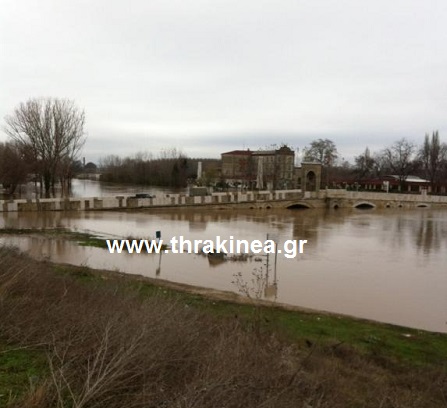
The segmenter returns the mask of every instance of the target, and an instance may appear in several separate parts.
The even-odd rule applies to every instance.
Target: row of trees
[[[341,179],[355,181],[359,181],[392,174],[398,177],[400,185],[403,186],[409,175],[419,176],[429,181],[434,192],[437,185],[447,180],[447,145],[441,142],[438,131],[434,131],[431,135],[426,134],[422,145],[418,146],[404,138],[397,141],[379,152],[371,153],[367,146],[363,153],[355,157],[354,166],[340,159],[335,143],[328,139],[319,139],[311,143],[308,147],[303,150],[303,161],[316,161],[325,165],[325,173],[328,184]]]
[[[147,153],[140,153],[134,156],[122,158],[114,155],[108,156],[100,160],[101,178],[102,181],[113,182],[176,187],[186,187],[189,181],[197,177],[198,162],[202,161],[205,177],[210,179],[217,177],[216,169],[218,165],[218,160],[210,159],[192,159],[175,149],[163,150],[157,158],[152,155]]]
[[[73,175],[73,164],[76,160],[85,141],[84,127],[85,121],[85,113],[79,110],[73,101],[49,98],[45,99],[32,99],[20,104],[13,113],[5,118],[6,123],[4,130],[9,137],[9,142],[0,145],[0,177],[3,183],[8,184],[11,192],[31,174],[36,184],[40,186],[40,194],[49,197],[52,192],[54,196],[56,183],[60,182],[63,194],[68,193]]]
[[[432,135],[426,134],[422,146],[418,146],[404,138],[397,141],[382,151],[372,155],[367,147],[363,153],[355,158],[355,170],[359,179],[369,178],[386,174],[392,174],[398,176],[400,184],[402,187],[409,175],[417,175],[429,181],[433,190],[447,178],[447,145],[440,142],[439,131],[434,131]]]

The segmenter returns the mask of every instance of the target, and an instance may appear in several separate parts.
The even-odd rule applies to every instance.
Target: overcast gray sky
[[[300,149],[316,138],[329,138],[335,142],[341,155],[349,159],[362,152],[367,144],[373,152],[402,137],[421,143],[425,133],[438,129],[442,140],[447,141],[447,1],[413,0],[270,0],[142,0],[126,1],[104,0],[2,0],[0,12],[0,119],[11,113],[17,104],[30,98],[47,96],[72,99],[86,112],[88,140],[83,152],[88,161],[110,154],[125,155],[147,150],[157,155],[161,149],[175,147],[192,157],[220,157],[220,152],[242,148],[257,148],[284,142]],[[0,133],[0,140],[6,140],[6,134]]]

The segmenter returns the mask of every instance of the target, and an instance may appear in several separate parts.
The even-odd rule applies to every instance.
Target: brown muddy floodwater
[[[38,258],[48,258],[54,261],[114,270],[211,288],[238,292],[238,287],[233,283],[235,274],[240,272],[249,286],[254,286],[251,281],[253,274],[262,274],[268,281],[267,289],[262,291],[263,297],[283,303],[434,331],[447,332],[447,211],[426,209],[408,210],[363,210],[341,211],[287,210],[253,211],[183,210],[177,209],[140,212],[4,213],[0,218],[0,227],[17,228],[47,228],[64,227],[79,231],[93,232],[105,237],[133,237],[152,238],[159,229],[165,241],[181,235],[190,240],[225,238],[266,240],[266,234],[278,241],[279,246],[289,239],[307,239],[304,252],[291,260],[279,254],[275,263],[275,256],[252,256],[242,259],[230,256],[225,260],[209,258],[201,254],[111,254],[105,249],[78,246],[72,242],[41,237],[22,237],[4,236],[0,241],[16,245]]]

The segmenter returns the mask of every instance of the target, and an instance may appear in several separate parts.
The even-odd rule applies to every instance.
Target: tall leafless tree
[[[47,98],[46,99],[31,99],[17,107],[12,115],[8,115],[5,119],[6,123],[5,131],[13,141],[17,144],[33,163],[45,191],[45,196],[49,197],[51,189],[54,196],[54,186],[59,179],[62,183],[62,193],[66,192],[70,181],[70,166],[78,156],[80,151],[85,142],[84,126],[85,122],[85,113],[79,110],[72,100]]]
[[[338,152],[335,144],[332,140],[326,139],[318,139],[318,140],[311,142],[310,146],[304,149],[304,161],[315,161],[320,163],[326,166],[330,166],[334,165],[336,160],[338,157]]]
[[[430,139],[429,133],[425,135],[424,143],[419,152],[419,158],[422,164],[424,170],[425,176],[430,182],[433,191],[435,183],[437,182],[443,166],[447,158],[447,144],[441,144],[438,131],[434,131]]]
[[[304,156],[303,161],[317,162],[323,164],[322,177],[322,181],[325,180],[324,183],[328,186],[332,177],[332,168],[336,163],[338,156],[338,152],[335,144],[332,140],[326,139],[317,139],[319,140],[312,141],[308,147],[304,148],[303,153]]]
[[[372,156],[368,147],[366,147],[364,153],[356,157],[355,158],[355,172],[359,179],[367,178],[373,176],[374,172],[375,162],[374,158]]]
[[[414,171],[415,167],[414,157],[416,150],[416,146],[404,138],[402,138],[383,151],[383,160],[387,168],[389,168],[394,174],[398,176],[400,186],[402,190],[408,176]]]

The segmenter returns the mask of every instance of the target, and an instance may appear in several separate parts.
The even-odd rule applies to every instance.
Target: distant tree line
[[[83,166],[79,159],[80,150],[85,142],[84,126],[85,122],[85,114],[77,108],[73,101],[49,98],[45,99],[31,99],[24,103],[19,104],[11,115],[6,116],[4,130],[9,137],[8,141],[0,144],[0,182],[7,187],[10,194],[14,193],[18,185],[30,180],[34,180],[36,192],[41,196],[55,195],[55,185],[60,184],[63,196],[69,193],[71,181],[75,174],[83,171]],[[388,175],[396,175],[402,188],[410,174],[429,180],[433,192],[439,191],[439,185],[447,183],[447,145],[441,142],[438,130],[426,135],[420,147],[404,138],[377,152],[371,152],[368,147],[350,163],[341,157],[334,142],[328,139],[319,139],[312,142],[302,152],[302,161],[320,162],[323,166],[322,182],[329,187],[337,187],[339,182],[352,183]],[[219,173],[220,159],[192,159],[175,149],[167,149],[156,157],[149,153],[140,153],[129,157],[107,156],[100,161],[101,180],[111,182],[161,186],[182,187],[193,181],[200,185],[215,184],[221,182]],[[196,180],[199,160],[202,162],[203,176],[201,180]]]
[[[113,155],[101,159],[100,164],[101,180],[107,182],[128,183],[146,185],[178,187],[186,187],[189,182],[195,180],[197,176],[198,162],[202,161],[205,177],[215,177],[217,174],[216,170],[219,160],[215,159],[192,159],[175,149],[169,149],[162,152],[158,157],[154,157],[150,154],[146,153],[139,153],[133,156],[123,158]]]

